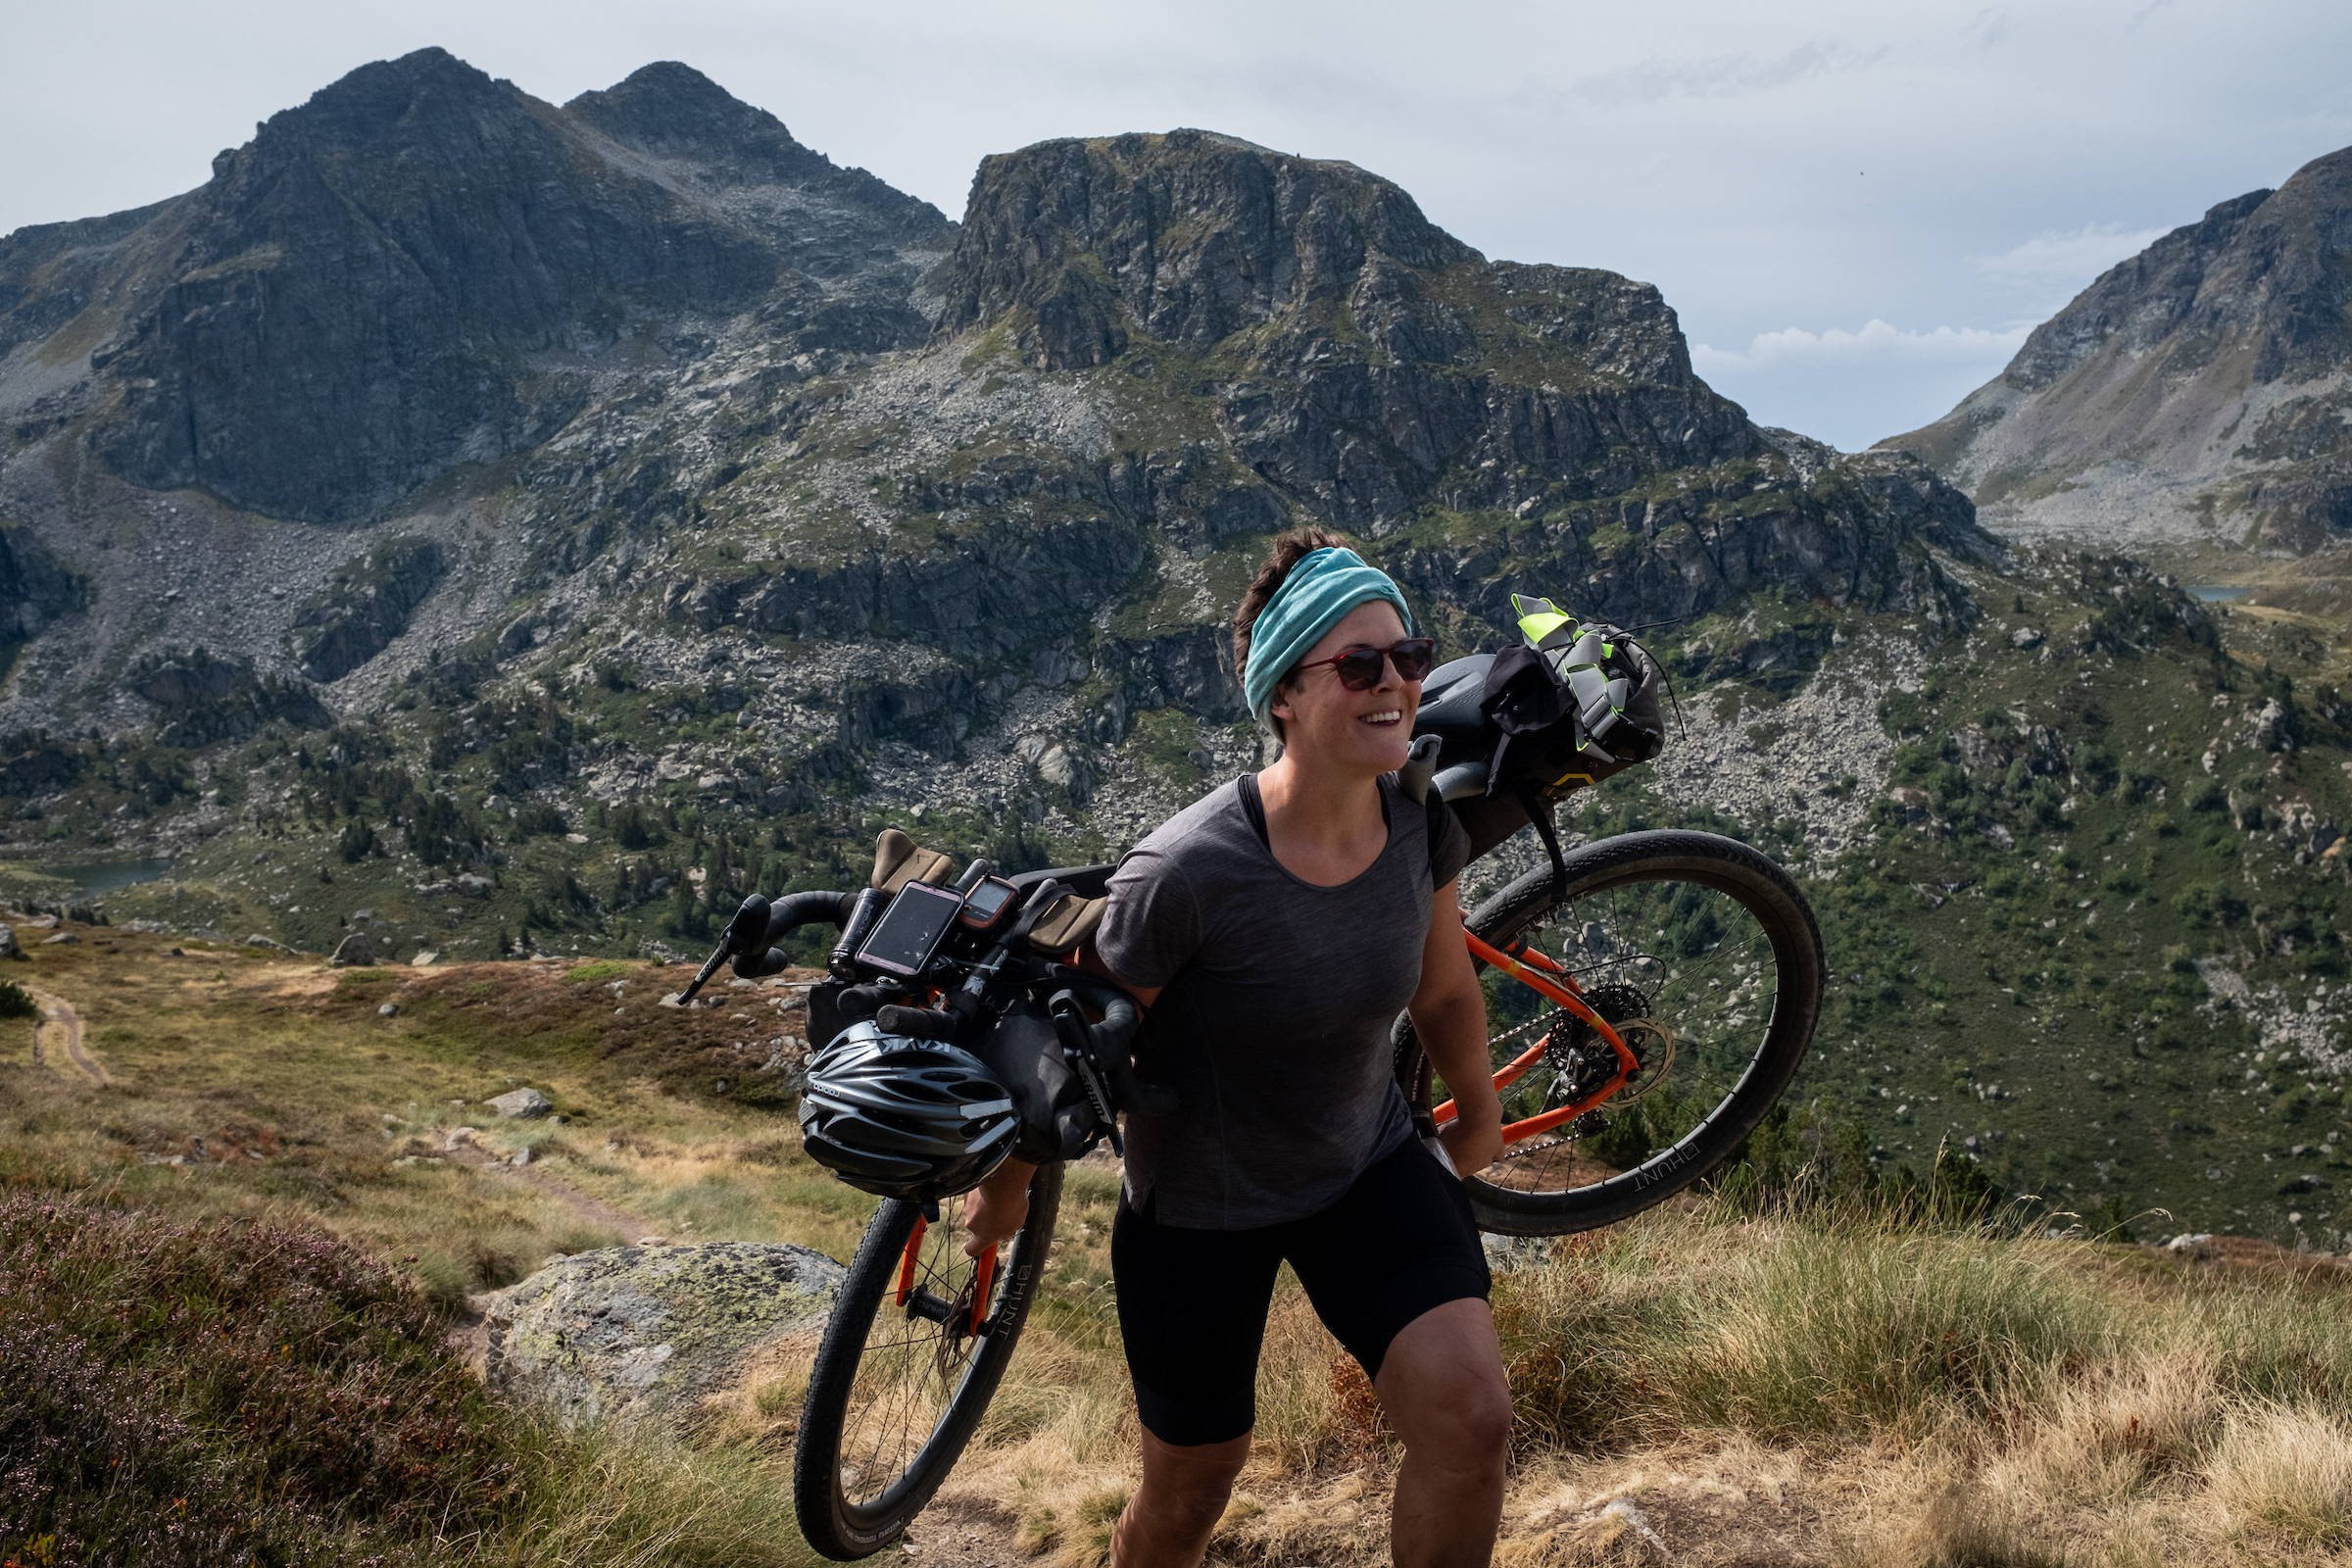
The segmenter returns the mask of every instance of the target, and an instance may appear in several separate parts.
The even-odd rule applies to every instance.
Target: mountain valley
[[[1429,222],[1405,191],[1364,171],[1195,130],[1048,142],[984,160],[959,220],[827,159],[684,66],[659,65],[558,108],[434,49],[355,71],[221,156],[206,186],[148,209],[0,237],[1,828],[17,902],[75,903],[39,865],[168,857],[172,873],[106,894],[108,920],[326,953],[358,937],[376,958],[697,955],[743,893],[846,883],[881,825],[1018,866],[1105,858],[1260,753],[1223,660],[1224,623],[1269,535],[1303,520],[1348,529],[1428,613],[1448,653],[1501,645],[1513,589],[1650,632],[1680,693],[1667,755],[1562,812],[1568,829],[1706,825],[1764,846],[1801,877],[1832,946],[1833,1000],[1796,1099],[1821,1153],[1881,1173],[1964,1150],[1993,1180],[2104,1229],[2232,1232],[2351,1250],[2347,924],[2352,736],[2343,653],[2316,597],[2287,612],[2201,604],[2190,554],[2138,561],[2095,550],[2330,550],[2325,380],[2346,362],[2324,316],[2260,314],[2341,253],[2332,161],[2160,242],[2038,333],[2009,376],[1929,430],[1860,455],[1758,425],[1694,375],[1675,313],[1653,287],[1594,269],[1491,261]],[[2061,518],[2114,429],[2063,400],[2128,382],[2224,374],[2305,388],[2256,420],[2262,495],[2218,501],[2204,477]],[[2267,222],[2286,249],[2267,292],[2238,278]],[[1534,862],[1518,842],[1472,869],[1468,896]],[[2225,440],[2150,391],[2196,448]]]

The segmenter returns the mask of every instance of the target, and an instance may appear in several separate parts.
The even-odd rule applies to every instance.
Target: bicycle
[[[1466,1179],[1479,1225],[1496,1234],[1556,1235],[1614,1222],[1681,1191],[1729,1158],[1786,1088],[1811,1041],[1826,978],[1818,928],[1800,891],[1769,858],[1732,839],[1689,831],[1636,831],[1562,851],[1551,818],[1560,799],[1655,754],[1654,662],[1620,632],[1587,664],[1615,682],[1561,681],[1581,701],[1574,723],[1532,723],[1498,745],[1495,692],[1527,674],[1481,654],[1434,669],[1425,683],[1406,787],[1470,831],[1473,860],[1532,824],[1549,861],[1483,901],[1465,919],[1465,942],[1488,986],[1494,1078],[1506,1111],[1503,1156]],[[838,1561],[867,1556],[894,1543],[945,1480],[1003,1378],[1051,1252],[1064,1161],[1106,1138],[1117,1149],[1120,1109],[1167,1109],[1165,1093],[1136,1078],[1126,1051],[1137,1013],[1125,993],[1062,962],[1090,937],[1112,865],[1054,868],[1006,879],[975,860],[932,910],[986,905],[959,942],[936,931],[896,955],[890,971],[862,962],[910,884],[937,891],[953,862],[886,830],[868,890],[748,900],[681,1000],[688,1000],[731,957],[739,975],[775,973],[787,960],[773,944],[799,926],[824,920],[844,927],[829,963],[835,980],[811,993],[810,1040],[844,1017],[870,1016],[890,1032],[984,1043],[1032,1120],[1048,1121],[1024,1225],[1003,1255],[963,1256],[962,1196],[881,1203],[848,1268],[813,1366],[795,1448],[795,1510],[809,1544]],[[1397,1074],[1424,1134],[1447,1120],[1408,1017],[1394,1030]],[[1594,690],[1619,722],[1594,719]]]

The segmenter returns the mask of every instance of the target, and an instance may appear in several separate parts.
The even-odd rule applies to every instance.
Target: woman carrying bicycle
[[[1468,1200],[1454,1173],[1482,1170],[1501,1151],[1500,1107],[1491,1080],[1484,1002],[1464,943],[1455,881],[1470,845],[1450,812],[1426,813],[1397,784],[1433,645],[1416,635],[1400,590],[1334,534],[1309,527],[1279,538],[1234,616],[1235,658],[1252,714],[1283,746],[1273,765],[1224,785],[1171,818],[1122,858],[1088,963],[1148,1006],[1138,1065],[1178,1095],[1173,1114],[1129,1116],[1125,1178],[1111,1244],[1118,1311],[1143,1432],[1143,1477],[1112,1538],[1116,1568],[1197,1565],[1249,1453],[1259,1345],[1279,1263],[1290,1261],[1323,1323],[1363,1367],[1406,1451],[1393,1509],[1393,1559],[1400,1568],[1488,1563],[1499,1515],[1511,1406],[1487,1298],[1489,1276]],[[1391,1025],[1401,1007],[1457,1100],[1441,1156],[1416,1137],[1392,1072]],[[980,1190],[969,1221],[974,1251],[1018,1229],[1030,1168],[1008,1160]]]

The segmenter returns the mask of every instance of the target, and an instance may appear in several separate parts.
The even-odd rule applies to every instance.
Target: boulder
[[[24,955],[13,927],[0,923],[0,958],[23,958]]]
[[[524,1087],[506,1093],[483,1102],[503,1116],[518,1119],[531,1119],[547,1115],[553,1107],[552,1102],[544,1094],[534,1088]]]
[[[72,931],[60,930],[44,939],[44,945],[71,944],[78,942],[79,938]]]
[[[844,1269],[824,1254],[791,1244],[723,1243],[686,1247],[621,1247],[567,1256],[486,1299],[485,1378],[495,1393],[544,1409],[567,1428],[598,1420],[659,1421],[673,1427],[691,1426],[705,1399],[740,1383],[758,1361],[812,1355]]]
[[[365,932],[353,931],[340,942],[328,959],[329,966],[369,966],[376,961],[374,943]]]

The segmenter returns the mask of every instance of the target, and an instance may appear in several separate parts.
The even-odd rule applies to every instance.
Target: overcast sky
[[[1854,448],[1933,419],[2000,368],[2025,333],[2106,267],[2230,195],[2281,182],[2303,162],[2352,143],[2352,7],[2341,0],[1652,0],[1644,7],[1573,1],[1173,0],[1122,5],[920,0],[858,7],[788,0],[92,0],[68,8],[9,0],[0,67],[0,229],[139,206],[202,183],[214,153],[360,63],[434,43],[558,103],[657,59],[681,59],[783,120],[804,142],[958,214],[978,157],[1049,137],[1201,125],[1307,155],[1347,159],[1402,183],[1435,220],[1492,257],[1601,267],[1655,283],[1679,312],[1701,374],[1760,419]]]

